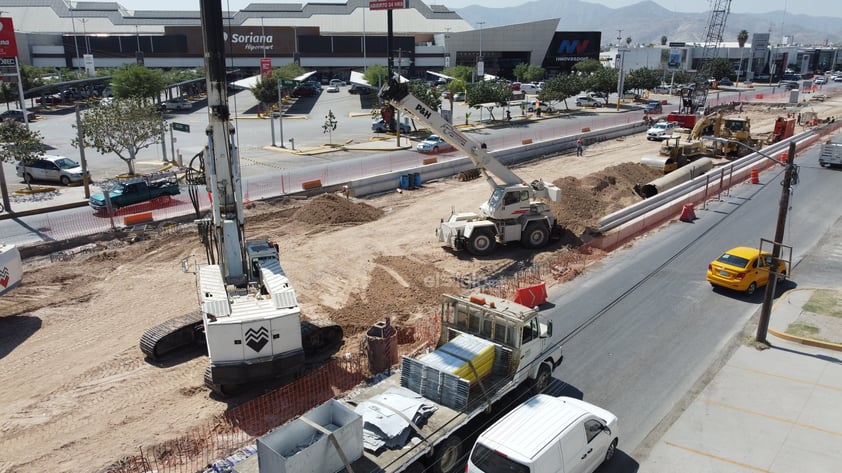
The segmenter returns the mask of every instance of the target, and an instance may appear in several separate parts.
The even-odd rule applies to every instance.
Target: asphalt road
[[[692,223],[676,222],[616,252],[571,282],[552,288],[550,300],[554,307],[547,310],[554,321],[555,335],[566,337],[564,363],[553,374],[561,382],[554,385],[555,394],[582,395],[584,399],[613,411],[620,419],[621,433],[619,462],[598,471],[636,471],[634,457],[646,454],[647,438],[659,425],[694,387],[709,367],[722,357],[728,345],[760,307],[764,291],[757,291],[752,297],[712,289],[703,276],[708,263],[724,251],[738,245],[759,246],[761,238],[773,239],[781,191],[782,167],[761,174],[761,185],[742,184],[732,189],[732,194],[708,205],[708,210],[696,209],[697,220]],[[840,173],[818,166],[818,148],[813,148],[799,158],[799,182],[792,194],[784,244],[793,246],[792,280],[785,283],[787,289],[798,285],[797,263],[842,214],[842,208],[836,203]]]

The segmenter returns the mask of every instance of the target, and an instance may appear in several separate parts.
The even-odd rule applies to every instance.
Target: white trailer
[[[842,144],[834,143],[830,141],[822,145],[820,153],[819,162],[822,167],[842,167]]]
[[[20,254],[17,248],[13,245],[0,243],[0,295],[3,295],[19,285],[22,279],[22,262]]]
[[[341,401],[363,416],[366,449],[356,456],[358,443],[348,440],[331,442],[346,460],[345,471],[392,473],[418,470],[422,461],[427,472],[454,473],[460,466],[459,459],[471,447],[463,443],[461,428],[478,415],[490,411],[496,402],[527,381],[535,392],[542,392],[549,383],[553,371],[562,361],[561,340],[553,337],[551,321],[545,318],[535,309],[489,295],[459,296],[441,295],[442,324],[436,351],[414,358],[404,357],[400,371],[373,385],[354,392]],[[390,430],[402,421],[406,424],[401,444],[371,450],[381,438],[371,439],[377,433]],[[422,409],[431,414],[421,422],[413,422],[414,415],[406,406],[414,403],[423,404]],[[306,472],[334,473],[338,469],[309,462]],[[269,461],[264,462],[258,453],[259,473],[279,473]],[[335,460],[336,455],[309,456],[307,446],[299,451],[309,458],[322,458],[326,462]],[[308,445],[308,438],[286,439],[286,443]],[[238,472],[254,471],[244,466],[236,468]],[[293,431],[289,427],[281,426],[276,431]],[[304,473],[287,468],[283,473]],[[301,418],[318,417],[307,412]],[[311,448],[325,448],[323,442]]]

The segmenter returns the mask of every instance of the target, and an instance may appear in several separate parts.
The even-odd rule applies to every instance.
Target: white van
[[[520,90],[526,94],[534,95],[541,93],[541,87],[535,84],[531,83],[522,83],[520,86]]]
[[[531,398],[499,420],[480,435],[471,452],[465,473],[590,473],[612,458],[617,447],[619,434],[617,417],[608,411],[583,401],[567,397],[556,397],[540,394]]]

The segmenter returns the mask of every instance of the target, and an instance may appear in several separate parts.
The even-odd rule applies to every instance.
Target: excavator
[[[191,163],[187,178],[194,207],[198,208],[198,187],[204,185],[211,200],[210,214],[197,221],[200,239],[205,247],[207,263],[197,264],[191,272],[190,259],[182,261],[182,269],[196,274],[199,310],[167,321],[148,330],[140,340],[140,350],[152,360],[158,360],[180,348],[198,343],[206,345],[209,361],[204,378],[205,384],[219,395],[229,394],[235,386],[302,374],[309,365],[321,362],[333,355],[343,343],[343,329],[335,324],[302,321],[295,291],[280,264],[278,244],[266,239],[246,240],[243,198],[238,151],[228,105],[221,2],[202,2],[200,11],[204,41],[207,78],[209,124],[206,133],[208,140],[205,149]]]
[[[454,250],[465,250],[476,256],[484,256],[492,253],[498,244],[517,242],[528,248],[540,248],[548,245],[551,239],[560,237],[562,231],[546,200],[560,202],[561,192],[557,186],[539,179],[528,184],[490,154],[483,144],[478,144],[463,134],[439,114],[410,93],[407,84],[392,79],[379,92],[380,99],[405,113],[414,116],[450,144],[467,155],[483,175],[492,189],[491,197],[480,206],[479,212],[453,212],[447,220],[442,219],[437,232],[438,239]],[[502,182],[495,181],[494,177]]]

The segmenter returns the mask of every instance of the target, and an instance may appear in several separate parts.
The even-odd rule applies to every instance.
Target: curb
[[[767,332],[781,339],[809,346],[842,352],[842,344],[813,339],[792,335],[770,328],[767,328]],[[789,297],[789,294],[798,291],[814,291],[822,288],[798,288],[784,292],[773,305],[772,310],[774,311],[779,302]]]

